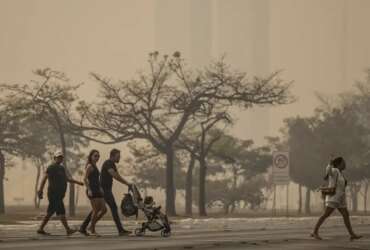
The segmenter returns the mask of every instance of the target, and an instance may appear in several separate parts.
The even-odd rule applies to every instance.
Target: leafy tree
[[[290,153],[290,176],[294,182],[304,185],[306,188],[306,192],[305,209],[306,213],[311,213],[310,206],[311,191],[322,185],[322,177],[324,173],[323,164],[326,161],[322,157],[317,139],[318,139],[314,132],[317,122],[315,119],[297,117],[284,120],[287,128],[286,140]],[[326,156],[327,160],[330,154]],[[316,179],[311,177],[316,176]]]
[[[350,104],[339,109],[334,109],[330,112],[323,112],[323,117],[317,129],[319,135],[327,135],[330,140],[320,140],[321,152],[330,152],[330,150],[335,151],[337,155],[342,155],[346,160],[348,167],[345,173],[349,181],[349,190],[351,194],[353,211],[358,211],[358,194],[364,181],[365,183],[370,177],[368,162],[370,161],[369,144],[370,141],[365,138],[369,135],[369,129],[359,123],[357,114]]]
[[[358,122],[355,111],[349,106],[335,108],[326,110],[317,109],[314,117],[306,118],[297,117],[286,120],[287,134],[287,143],[290,151],[291,159],[291,176],[294,181],[307,187],[305,212],[310,213],[310,192],[323,184],[322,176],[324,175],[325,167],[329,160],[330,155],[340,155],[345,158],[349,166],[346,172],[347,177],[351,181],[350,189],[352,193],[356,193],[352,198],[357,196],[359,189],[358,182],[368,177],[367,171],[363,164],[369,160],[368,147],[368,143],[364,138],[368,133],[367,129]],[[357,204],[357,200],[353,200],[353,204]],[[305,145],[310,145],[308,151]],[[313,179],[312,176],[318,176]]]
[[[231,206],[231,212],[233,212],[237,204],[242,201],[253,209],[259,206],[264,200],[263,188],[267,188],[267,181],[262,177],[256,177],[266,172],[267,168],[271,165],[271,152],[269,147],[254,147],[252,140],[241,140],[229,135],[224,135],[220,140],[216,142],[212,150],[212,155],[214,162],[218,162],[221,166],[214,175],[215,180],[209,180],[210,199],[207,202],[222,202],[226,213],[228,213]],[[224,191],[222,192],[219,190],[223,185]]]
[[[222,130],[212,128],[218,123],[223,120],[229,123],[230,121],[226,113],[219,113],[213,116],[209,116],[206,120],[201,121],[199,127],[200,127],[199,131],[194,130],[186,133],[180,138],[178,147],[189,152],[190,159],[187,172],[186,185],[186,215],[192,215],[192,207],[193,171],[196,159],[199,163],[199,199],[198,204],[200,216],[206,216],[206,180],[208,164],[207,163],[207,158],[211,151],[214,144],[219,140],[220,140],[223,134]]]
[[[129,166],[129,174],[134,176],[134,183],[138,184],[142,188],[145,190],[149,189],[158,189],[156,188],[165,189],[166,187],[166,182],[165,173],[166,169],[165,158],[163,155],[150,145],[141,145],[139,146],[135,143],[129,143],[128,146],[130,150],[131,156],[125,159]],[[181,160],[179,158],[179,152],[176,152],[175,157],[176,172],[175,177],[175,181],[177,189],[184,189],[184,171]]]
[[[234,187],[233,185],[230,185],[230,180],[226,179],[207,180],[207,198],[206,203],[208,207],[213,207],[222,206],[225,214],[233,213],[237,205],[243,202],[245,207],[248,206],[253,210],[260,208],[260,206],[266,199],[266,198],[263,192],[267,185],[265,178],[261,174],[246,181],[241,182],[238,186]]]
[[[47,68],[34,71],[39,80],[34,80],[27,84],[1,84],[0,89],[7,91],[7,99],[15,102],[18,110],[23,110],[34,118],[38,119],[52,128],[59,138],[59,144],[65,157],[64,164],[67,169],[72,170],[68,168],[69,156],[68,146],[73,147],[78,144],[86,146],[88,142],[80,137],[77,131],[73,131],[69,121],[73,119],[72,107],[78,99],[75,92],[81,85],[73,85],[69,84],[69,80],[64,73]],[[74,184],[70,184],[69,205],[69,212],[72,217],[75,213],[75,195]],[[68,134],[75,137],[67,138]]]
[[[0,214],[5,213],[4,183],[6,170],[6,155],[11,156],[18,156],[25,157],[37,154],[38,148],[34,147],[34,143],[41,145],[43,144],[42,139],[32,133],[31,125],[33,121],[24,110],[18,108],[16,104],[15,100],[8,100],[2,99],[0,102]]]

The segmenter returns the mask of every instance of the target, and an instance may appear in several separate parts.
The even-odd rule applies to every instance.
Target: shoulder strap
[[[346,187],[348,182],[344,174],[342,173],[341,173],[343,178],[345,182],[345,185]]]
[[[336,179],[334,188],[338,187],[337,186],[338,181],[340,173],[340,172],[338,169],[336,172]]]

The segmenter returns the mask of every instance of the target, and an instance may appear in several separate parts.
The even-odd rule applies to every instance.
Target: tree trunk
[[[273,201],[272,208],[272,212],[275,217],[276,213],[276,191],[277,187],[274,183],[273,188]]]
[[[166,158],[167,156],[166,163],[166,211],[167,215],[171,216],[175,216],[176,215],[175,202],[175,196],[174,175],[174,151],[172,147],[171,147],[166,150]]]
[[[76,211],[75,204],[75,185],[72,183],[70,183],[69,186],[70,190],[69,191],[69,214],[71,217],[75,216],[75,209]]]
[[[311,214],[311,209],[310,204],[311,206],[310,202],[311,204],[311,190],[307,187],[306,188],[305,206],[305,213],[307,214]]]
[[[225,215],[229,214],[229,205],[230,204],[226,203],[224,205],[224,213]]]
[[[233,181],[232,185],[233,192],[235,192],[237,188],[237,169],[234,165],[233,163],[232,167],[233,165],[232,173],[233,171]],[[230,206],[231,206],[230,212],[231,214],[234,213],[236,206],[236,201],[232,199]]]
[[[73,217],[74,215],[75,217],[75,185],[72,183],[70,183],[69,186],[69,216]],[[64,166],[67,171],[68,171],[68,167],[67,164],[68,160],[67,155],[67,149],[66,145],[64,132],[61,129],[60,133],[60,137],[61,143],[64,159]],[[71,173],[70,173],[71,175],[73,174]]]
[[[72,183],[70,183],[69,186],[69,216],[74,217],[75,215],[75,185]],[[64,166],[68,172],[67,159],[67,149],[66,145],[64,132],[61,129],[60,133],[60,137],[62,149],[64,157]],[[71,173],[70,173],[71,175],[73,174]]]
[[[369,183],[370,182],[366,181],[364,189],[365,189],[364,192],[364,213],[367,214],[367,199],[368,195]]]
[[[299,183],[298,190],[299,197],[298,202],[298,214],[302,214],[302,185],[300,184]]]
[[[236,204],[235,200],[233,203],[232,201],[230,212],[231,214],[234,213],[236,206],[235,202]]]
[[[4,187],[5,169],[5,157],[1,151],[0,152],[0,214],[4,214],[5,212],[5,204]]]
[[[234,191],[236,190],[237,186],[237,170],[235,166],[234,165],[233,163],[233,187]]]
[[[187,216],[191,216],[192,214],[192,198],[193,180],[193,171],[195,163],[195,159],[194,156],[191,155],[190,161],[188,167],[186,179],[185,202],[185,213]]]
[[[41,165],[37,163],[36,164],[36,168],[37,172],[36,175],[36,179],[34,189],[34,206],[35,208],[39,208],[40,206],[40,200],[38,198],[38,190],[40,178],[41,172]]]
[[[57,132],[59,133],[60,141],[64,158],[64,167],[68,172],[68,168],[67,164],[68,160],[67,153],[67,146],[66,146],[64,130],[59,116],[56,110],[55,110],[49,106],[49,109],[52,113],[57,123],[58,130]],[[70,183],[69,186],[70,187],[69,194],[69,214],[71,217],[75,216],[75,187],[73,183]]]
[[[199,173],[199,205],[199,215],[201,216],[205,216],[207,215],[206,210],[206,174],[207,168],[205,159],[202,156],[201,159],[199,161],[199,168],[200,166]]]
[[[76,186],[75,202],[75,207],[78,207],[79,201],[80,187],[78,186]]]
[[[358,197],[359,187],[358,189],[357,184],[353,184],[350,189],[351,195],[352,206],[352,210],[353,212],[357,212],[358,210]]]

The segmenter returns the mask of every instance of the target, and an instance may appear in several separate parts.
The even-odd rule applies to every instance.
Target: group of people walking
[[[64,154],[59,151],[54,154],[54,162],[47,169],[41,183],[38,193],[39,198],[43,199],[43,192],[46,181],[48,181],[48,188],[47,195],[49,203],[46,214],[37,232],[42,235],[50,235],[44,229],[51,217],[55,214],[59,216],[68,236],[78,231],[82,234],[88,236],[88,235],[99,236],[96,231],[95,227],[97,223],[107,212],[106,203],[109,207],[114,221],[118,231],[118,235],[122,236],[130,234],[131,232],[123,228],[118,212],[118,208],[112,190],[114,179],[130,187],[132,184],[123,178],[119,173],[116,165],[120,160],[120,151],[117,149],[111,149],[109,159],[104,162],[100,172],[97,166],[100,156],[99,151],[95,150],[90,151],[85,168],[84,182],[77,181],[71,177],[62,164],[64,160]],[[68,182],[86,186],[86,194],[90,201],[92,209],[83,222],[79,229],[73,229],[69,227],[65,214],[65,208],[63,200],[67,189]]]
[[[132,184],[123,178],[117,170],[116,163],[120,162],[120,151],[114,148],[110,153],[109,159],[104,162],[100,172],[97,166],[100,156],[99,151],[93,150],[89,153],[85,169],[84,183],[73,179],[68,173],[62,164],[65,159],[61,151],[54,154],[54,162],[47,169],[41,183],[38,193],[39,198],[43,199],[43,190],[46,182],[48,179],[48,190],[47,195],[49,203],[46,214],[37,232],[38,234],[49,235],[44,229],[49,220],[54,213],[59,216],[67,234],[70,235],[78,231],[85,236],[91,235],[98,236],[95,227],[98,221],[107,213],[106,203],[109,207],[114,221],[120,236],[126,235],[132,232],[123,228],[118,212],[118,208],[112,190],[114,179],[130,187]],[[343,217],[345,225],[350,235],[350,240],[360,239],[362,236],[355,234],[352,228],[346,202],[346,191],[347,181],[343,173],[346,168],[345,161],[341,156],[331,160],[326,169],[326,175],[324,179],[328,181],[328,186],[323,193],[325,197],[325,210],[323,214],[317,222],[310,236],[320,241],[319,229],[325,220],[337,209]],[[65,215],[65,209],[63,201],[67,188],[67,182],[73,183],[86,186],[86,194],[90,201],[92,209],[81,225],[79,230],[70,228]]]

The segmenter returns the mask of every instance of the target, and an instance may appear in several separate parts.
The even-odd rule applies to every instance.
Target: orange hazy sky
[[[164,53],[171,53],[175,50],[180,50],[192,66],[202,66],[226,53],[226,60],[235,68],[254,74],[264,75],[272,71],[283,69],[282,77],[287,80],[294,80],[293,92],[298,98],[297,102],[288,106],[258,109],[245,112],[235,111],[239,119],[231,132],[240,137],[253,139],[262,144],[264,135],[277,135],[283,119],[293,115],[310,115],[318,102],[315,96],[316,91],[331,95],[350,89],[355,80],[364,79],[364,70],[370,66],[370,36],[368,29],[370,18],[370,1],[363,0],[179,0],[14,0],[0,0],[0,82],[26,82],[32,78],[32,69],[48,67],[63,71],[75,82],[86,82],[79,93],[82,98],[93,100],[98,86],[88,76],[89,72],[94,71],[116,79],[132,79],[138,70],[145,69],[147,56],[150,51],[157,50]],[[7,200],[18,195],[10,190]],[[31,179],[27,185],[33,185]]]

